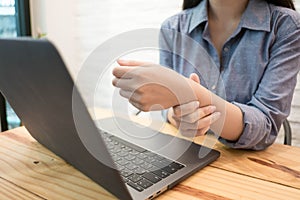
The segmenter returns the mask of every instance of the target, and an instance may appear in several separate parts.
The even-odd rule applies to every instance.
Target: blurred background
[[[100,45],[105,41],[119,34],[136,29],[147,28],[159,28],[161,23],[167,18],[181,10],[182,0],[153,0],[149,1],[133,0],[124,0],[115,2],[110,0],[7,0],[0,0],[0,37],[14,37],[28,35],[38,38],[44,37],[52,41],[60,51],[66,64],[74,79],[76,79],[81,68],[90,54]],[[293,132],[300,132],[300,82],[299,80],[294,96],[291,114],[289,118]],[[107,74],[105,86],[108,95],[102,96],[98,96],[101,106],[110,107],[110,104],[103,104],[103,102],[111,102],[112,88],[110,82],[111,77]],[[6,116],[9,129],[20,125],[20,121],[6,102]],[[157,52],[153,52],[145,51],[143,55],[152,61],[158,62]],[[293,134],[293,145],[300,145],[300,135]],[[136,55],[127,55],[131,58],[138,58],[143,57],[139,51]],[[300,0],[295,0],[296,6],[299,12],[300,9]],[[84,93],[87,95],[94,92],[87,89]],[[278,139],[279,142],[283,142],[282,133]]]

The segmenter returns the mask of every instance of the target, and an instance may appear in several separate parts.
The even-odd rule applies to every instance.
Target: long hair
[[[268,3],[275,4],[273,5],[289,8],[295,10],[295,8],[293,0],[264,0],[267,1]],[[190,8],[192,8],[198,5],[202,0],[184,0],[183,3],[183,7],[182,5],[183,10]]]

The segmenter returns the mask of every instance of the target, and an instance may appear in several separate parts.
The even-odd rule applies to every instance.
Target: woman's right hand
[[[220,118],[221,113],[217,112],[216,113],[216,108],[215,106],[211,106],[199,107],[199,103],[198,101],[195,101],[180,105],[169,109],[168,116],[169,121],[177,128],[180,130],[181,134],[187,137],[192,137],[204,135],[210,128],[210,125]]]
[[[216,112],[216,107],[212,105],[201,107],[199,101],[193,101],[188,103],[175,106],[169,109],[168,114],[168,119],[176,128],[180,130],[181,134],[188,137],[192,137],[204,135],[210,128],[211,123],[212,124],[220,118],[221,114],[220,112]],[[200,80],[197,74],[194,73],[190,75],[190,79],[194,81],[200,85]]]

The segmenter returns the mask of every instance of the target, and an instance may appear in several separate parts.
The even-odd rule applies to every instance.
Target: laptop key
[[[116,154],[119,155],[117,156],[124,157],[128,155],[128,152],[122,151]]]
[[[184,167],[184,165],[177,163],[173,162],[168,166],[171,167],[178,169],[178,170]]]
[[[152,152],[148,151],[143,153],[148,157],[152,157],[156,156],[156,154]]]
[[[159,161],[161,162],[166,166],[170,165],[170,164],[174,162],[170,160],[169,160],[165,158]]]
[[[131,182],[127,182],[127,184],[136,190],[140,192],[142,192],[144,189],[140,186],[136,184]]]
[[[165,167],[161,170],[168,172],[170,174],[172,174],[176,172],[177,171],[179,171],[177,169],[171,166],[166,166],[168,167]]]
[[[128,171],[124,170],[126,171],[121,171],[120,173],[123,177],[127,177],[133,174],[132,172]]]
[[[137,156],[138,158],[143,159],[147,158],[147,155],[146,155],[142,153]]]
[[[143,160],[147,161],[145,162],[152,163],[156,161],[155,159],[151,157],[148,157]]]
[[[113,154],[112,157],[112,159],[116,162],[122,159],[123,158],[121,158],[115,154]]]
[[[124,167],[128,168],[127,169],[131,171],[137,168],[137,166],[131,163],[130,163]]]
[[[116,166],[119,171],[125,170],[125,167],[120,165],[116,163]]]
[[[150,163],[159,168],[163,168],[169,165],[167,165],[167,164],[159,161],[155,161],[155,162]]]
[[[121,152],[121,149],[117,148],[114,147],[114,149],[110,149],[110,152],[115,154]]]
[[[150,170],[153,166],[152,165],[146,162],[145,162],[141,165],[139,166],[143,168],[145,168],[143,169]]]
[[[162,159],[166,159],[165,158],[159,155],[155,155],[154,158],[159,161],[164,160]]]
[[[131,171],[134,173],[139,174],[137,175],[142,175],[147,172],[146,170],[140,167],[137,168]]]
[[[128,177],[129,180],[135,183],[143,179],[142,178],[141,176],[136,174],[132,174],[132,175]]]
[[[156,183],[160,181],[162,179],[160,177],[154,174],[150,173],[146,173],[142,175],[144,176],[143,177],[147,179],[153,183]]]
[[[164,178],[165,178],[170,175],[170,174],[162,170],[158,170],[151,172],[155,174],[158,176],[163,179]]]
[[[124,144],[125,145],[141,153],[147,151],[143,148],[128,142],[117,137],[113,136],[112,135],[113,139],[114,140],[119,141],[119,142]],[[125,146],[124,147],[125,149]]]
[[[146,189],[154,184],[152,184],[152,183],[145,179],[140,180],[138,183],[137,181],[137,185],[138,185],[144,188],[145,189]]]
[[[124,159],[120,159],[122,160],[117,161],[118,164],[124,166],[130,163],[126,160]]]
[[[136,159],[132,161],[132,163],[139,166],[143,164],[145,162],[143,160],[136,158]]]
[[[126,147],[122,150],[129,152],[133,151],[132,150],[132,148],[128,147]]]
[[[124,183],[130,182],[129,181],[129,180],[123,177],[123,179]]]
[[[131,161],[135,159],[136,157],[130,154],[126,156],[125,159],[129,161]]]
[[[139,154],[139,152],[135,150],[131,150],[133,151],[130,151],[130,154],[134,156],[140,155]]]

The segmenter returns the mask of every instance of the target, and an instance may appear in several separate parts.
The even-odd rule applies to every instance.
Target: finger
[[[212,114],[203,118],[200,120],[199,121],[198,125],[198,129],[202,129],[207,127],[211,127],[209,126],[214,123],[221,117],[221,113],[220,112],[216,112]]]
[[[131,99],[132,95],[133,97],[133,92],[131,91],[121,89],[119,92],[119,94],[123,97],[127,99]]]
[[[188,114],[194,112],[198,107],[199,109],[199,105],[200,105],[198,101],[194,101],[184,104],[182,104],[178,106],[173,107],[173,111],[175,116],[178,118],[180,118],[180,117]]]
[[[197,131],[198,129],[198,121],[194,123],[192,123],[182,122],[181,120],[180,124],[179,129],[185,131],[193,131],[191,130]]]
[[[121,66],[123,67],[115,67],[112,72],[113,75],[118,78],[128,79],[133,77],[133,73],[132,72],[133,68],[131,67]]]
[[[208,106],[200,108],[189,114],[181,117],[181,120],[184,122],[193,123],[205,117],[206,116],[210,115],[215,112],[216,108],[215,106]]]
[[[132,84],[131,79],[124,79],[114,78],[112,81],[113,86],[114,86],[121,89],[130,91],[134,90],[132,88]]]
[[[130,67],[135,66],[143,66],[151,64],[150,62],[139,61],[133,60],[126,60],[118,59],[117,62],[120,66],[132,66]]]
[[[182,135],[189,138],[194,138],[197,134],[197,130],[180,130],[181,135]]]
[[[190,123],[181,121],[180,123],[180,127],[179,127],[181,130],[188,131],[196,130],[207,129],[207,127],[208,127],[220,118],[221,114],[218,112],[216,112],[197,121],[193,123]]]
[[[201,136],[205,135],[210,128],[211,127],[207,127],[207,128],[200,129],[197,131],[196,138],[197,136]]]
[[[195,81],[195,82],[200,84],[200,80],[199,76],[195,73],[193,73],[190,75],[190,79],[194,81]]]
[[[132,97],[129,101],[133,106],[140,110],[144,112],[148,112],[149,110],[149,109],[142,105],[138,102],[134,100],[133,99]]]

